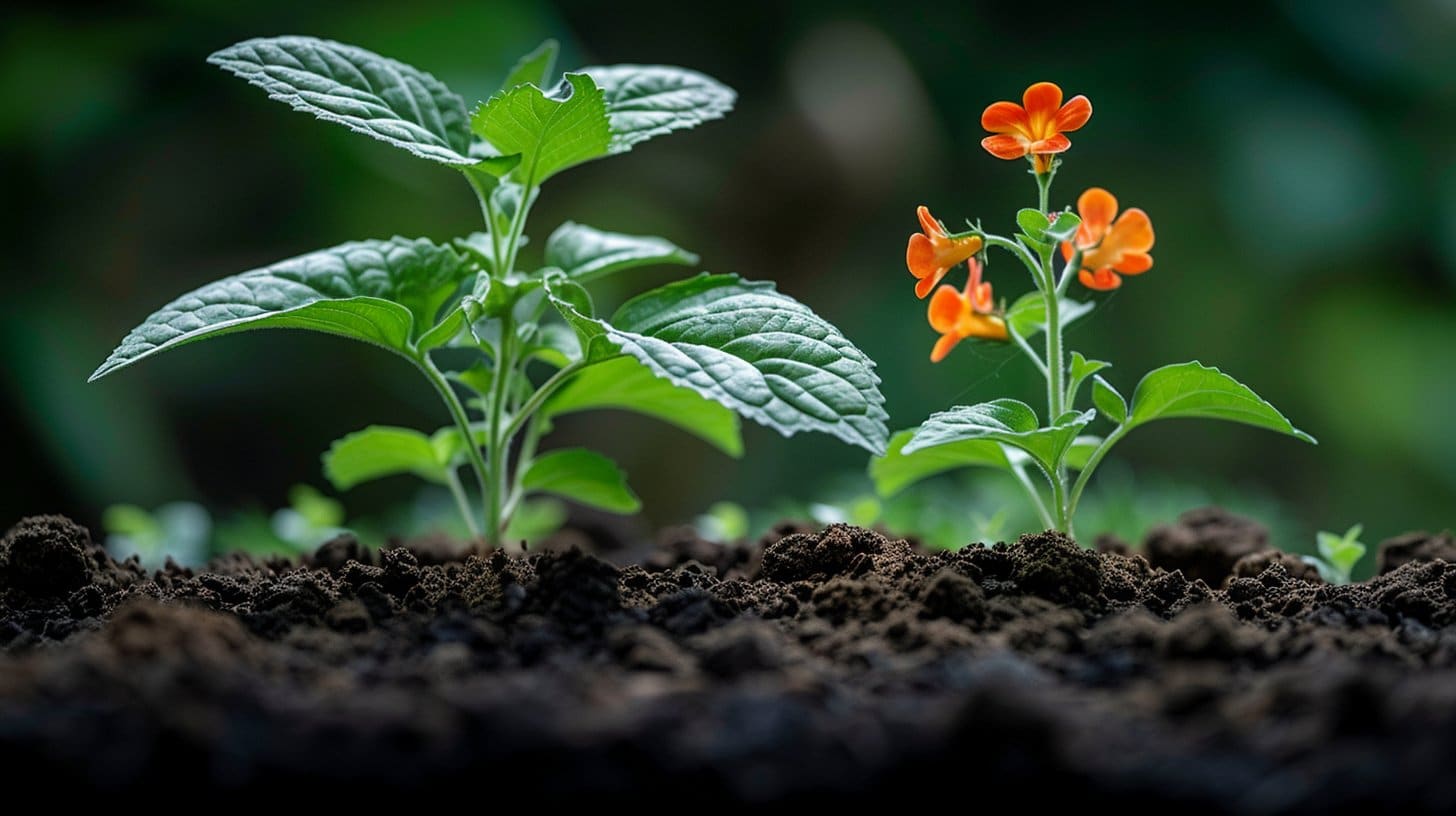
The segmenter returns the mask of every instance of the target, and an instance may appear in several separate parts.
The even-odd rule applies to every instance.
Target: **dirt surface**
[[[1208,509],[1150,533],[1144,556],[1081,549],[1056,534],[1027,535],[1011,545],[931,553],[861,528],[781,529],[759,545],[721,549],[681,532],[665,536],[643,565],[617,566],[578,551],[452,559],[438,549],[367,552],[347,538],[328,543],[305,563],[228,558],[201,572],[116,563],[91,544],[85,530],[58,516],[25,519],[0,541],[0,762],[8,792],[188,793],[224,790],[232,799],[273,797],[299,782],[339,804],[389,794],[462,792],[480,805],[626,801],[697,809],[735,803],[945,801],[1169,810],[1184,813],[1444,812],[1456,805],[1456,565],[1442,560],[1450,536],[1412,536],[1382,549],[1384,573],[1365,583],[1336,588],[1267,549],[1267,534],[1250,522]]]

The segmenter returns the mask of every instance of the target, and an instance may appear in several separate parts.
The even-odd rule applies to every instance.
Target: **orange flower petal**
[[[982,339],[1003,341],[1009,338],[1008,331],[1004,319],[995,316],[972,313],[963,316],[957,328],[957,334],[964,338],[973,337]]]
[[[1109,291],[1121,287],[1121,278],[1110,269],[1104,268],[1095,272],[1085,269],[1079,270],[1079,280],[1087,288],[1100,291]]]
[[[1078,95],[1067,101],[1058,111],[1055,117],[1054,122],[1056,129],[1061,132],[1068,132],[1077,130],[1084,126],[1090,118],[1092,111],[1089,99],[1083,95]]]
[[[916,296],[920,299],[924,299],[948,272],[948,268],[943,267],[932,270],[932,273],[920,279],[917,283],[915,289]]]
[[[1023,105],[1028,116],[1033,123],[1039,120],[1046,122],[1053,119],[1062,104],[1063,93],[1059,86],[1050,82],[1040,82],[1032,85],[1025,90],[1023,97]]]
[[[1117,220],[1113,226],[1109,238],[1115,242],[1118,248],[1128,251],[1146,252],[1154,246],[1155,237],[1149,216],[1141,208],[1129,208]]]
[[[1026,136],[1029,128],[1029,120],[1027,112],[1022,106],[1012,102],[1002,101],[991,104],[985,109],[981,118],[981,124],[984,129],[993,133],[1004,134],[1019,133]]]
[[[1079,230],[1079,240],[1081,229],[1087,229],[1091,244],[1100,241],[1108,229],[1117,213],[1118,204],[1116,198],[1103,188],[1093,187],[1082,193],[1077,202],[1077,208],[1082,220],[1082,226]]]
[[[1028,154],[1028,142],[1024,137],[1013,135],[999,134],[984,138],[981,143],[984,149],[998,158],[1005,159],[1020,159]]]
[[[926,206],[922,205],[917,208],[917,216],[923,231],[927,237],[934,237],[938,235],[944,235],[945,233],[938,220],[934,218]]]
[[[943,360],[960,341],[961,338],[954,333],[945,334],[937,341],[932,350],[930,358],[933,363],[937,363]]]
[[[954,287],[948,285],[942,287],[936,291],[929,304],[927,312],[928,321],[933,329],[941,333],[953,332],[965,311],[966,304],[961,295]]]
[[[1069,149],[1071,145],[1069,138],[1060,133],[1056,133],[1049,137],[1032,143],[1028,147],[1029,152],[1040,155],[1060,153]]]
[[[910,237],[907,247],[906,260],[909,271],[917,278],[927,278],[935,273],[938,266],[935,249],[931,240],[921,233],[914,233]]]
[[[1147,271],[1153,266],[1153,259],[1147,252],[1129,251],[1123,253],[1121,259],[1112,267],[1115,271],[1127,275],[1136,275]]]

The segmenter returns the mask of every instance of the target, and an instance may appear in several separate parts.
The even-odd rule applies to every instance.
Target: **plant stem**
[[[1031,360],[1044,378],[1048,375],[1047,367],[1037,352],[1032,348],[1027,339],[1014,330],[1009,330],[1008,333],[1013,340],[1020,348]]]
[[[505,498],[506,461],[509,455],[510,434],[501,434],[503,420],[514,363],[512,352],[514,329],[511,313],[507,311],[501,318],[501,338],[493,376],[488,408],[487,437],[490,452],[487,482],[489,486],[486,497],[486,525],[487,545],[500,547],[503,530],[502,505]]]
[[[1045,505],[1040,494],[1023,467],[1012,466],[1012,472],[1031,500],[1043,524],[1047,527],[1055,527],[1055,522]]]
[[[1093,473],[1114,444],[1122,438],[1131,429],[1125,424],[1121,424],[1108,435],[1094,451],[1081,471],[1072,489],[1068,503],[1071,512],[1075,512],[1083,492]]]
[[[1049,170],[1048,172],[1035,174],[1038,186],[1039,196],[1038,210],[1043,214],[1047,214],[1049,203],[1049,196],[1052,183],[1055,174],[1055,170]]]
[[[474,442],[474,436],[468,416],[462,403],[447,380],[429,356],[425,353],[416,360],[417,365],[434,386],[449,410],[454,421],[464,437],[467,456],[483,494],[487,498],[491,495],[488,466],[479,448]],[[472,514],[466,514],[467,521],[474,529],[474,522]]]
[[[491,271],[500,275],[499,270],[503,259],[502,252],[501,237],[497,230],[494,204],[491,197],[491,190],[487,188],[475,173],[467,171],[464,174],[477,196],[486,225],[487,233],[491,237],[492,249],[492,257],[496,269]]]
[[[447,485],[470,532],[472,539],[481,539],[481,532],[479,526],[470,507],[468,498],[458,476],[458,472],[452,468],[447,473]]]
[[[513,416],[506,430],[506,436],[514,436],[554,392],[572,376],[588,364],[578,361],[566,366],[556,372],[541,385]]]

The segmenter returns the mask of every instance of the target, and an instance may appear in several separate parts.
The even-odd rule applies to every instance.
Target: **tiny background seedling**
[[[1324,580],[1332,584],[1343,585],[1351,582],[1354,569],[1367,552],[1367,546],[1359,540],[1364,526],[1357,524],[1350,528],[1342,535],[1325,531],[1317,532],[1316,541],[1318,555],[1303,555],[1303,560],[1316,568]]]

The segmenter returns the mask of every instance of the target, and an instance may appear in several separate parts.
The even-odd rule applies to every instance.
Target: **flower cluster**
[[[990,283],[982,280],[983,266],[980,256],[987,244],[985,234],[978,228],[952,234],[922,205],[917,212],[922,230],[910,237],[906,258],[909,271],[917,278],[916,295],[925,299],[953,267],[966,262],[970,275],[964,293],[947,284],[936,290],[928,308],[928,322],[941,336],[930,355],[933,362],[941,361],[959,341],[972,338],[1004,342],[1010,338],[1003,312],[994,303]],[[1082,128],[1089,120],[1093,109],[1087,97],[1079,95],[1064,102],[1062,88],[1051,82],[1039,82],[1026,89],[1020,104],[1008,101],[993,102],[982,114],[981,125],[993,134],[981,141],[984,148],[999,159],[1028,159],[1042,194],[1037,212],[1051,225],[1060,213],[1047,212],[1046,197],[1063,153],[1072,145],[1066,133]],[[1069,239],[1060,241],[1064,277],[1075,272],[1078,281],[1089,290],[1108,291],[1121,287],[1122,276],[1140,274],[1151,268],[1154,233],[1148,214],[1136,207],[1120,212],[1116,197],[1104,189],[1093,186],[1077,199],[1078,226]],[[1066,282],[1052,281],[1059,293]]]

